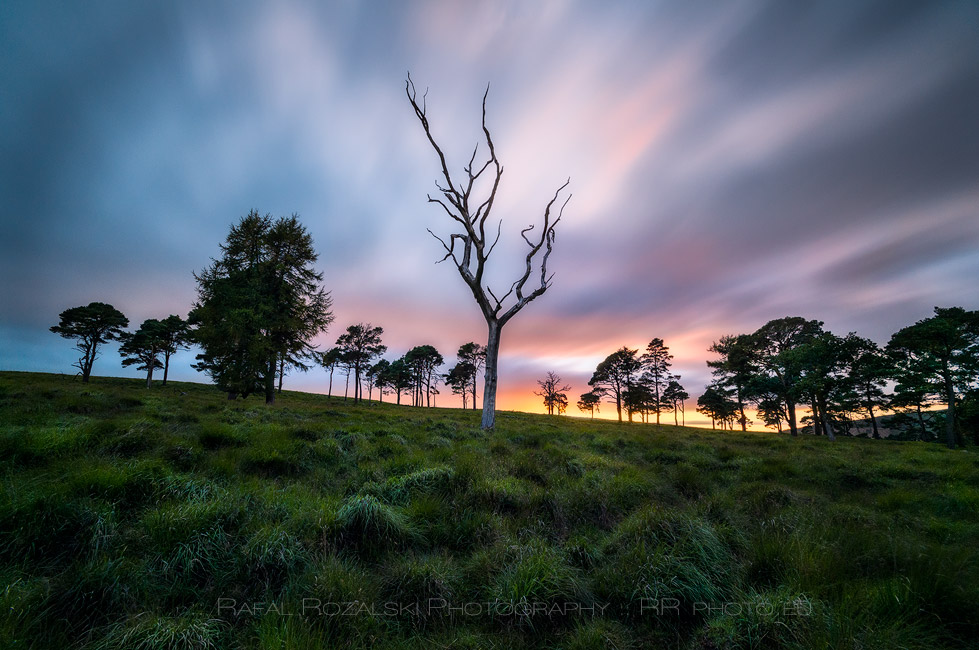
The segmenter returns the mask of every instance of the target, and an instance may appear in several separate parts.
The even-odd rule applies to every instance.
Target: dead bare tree
[[[495,236],[487,226],[503,173],[486,120],[486,107],[489,85],[484,94],[482,104],[482,129],[488,154],[485,161],[476,168],[479,143],[474,149],[460,182],[453,180],[443,151],[433,136],[427,116],[426,91],[418,103],[418,94],[409,73],[406,83],[406,94],[440,163],[442,180],[435,183],[443,198],[428,196],[428,202],[438,204],[455,224],[455,231],[443,238],[428,230],[441,244],[447,253],[439,262],[451,259],[479,305],[488,327],[481,428],[490,429],[494,427],[498,373],[498,359],[502,329],[523,307],[542,294],[551,286],[553,275],[547,275],[547,263],[555,238],[555,229],[571,196],[566,197],[552,219],[552,212],[562,192],[570,183],[570,178],[556,190],[544,210],[542,227],[537,238],[527,237],[535,228],[534,223],[521,230],[521,236],[530,248],[526,255],[524,271],[504,295],[498,297],[483,279],[486,265],[500,237],[502,220],[498,221]],[[487,195],[481,200],[473,196],[473,189],[485,172],[492,176],[492,184]],[[538,261],[540,265],[540,283],[532,288],[526,286]],[[512,295],[514,299],[507,308],[503,305]]]

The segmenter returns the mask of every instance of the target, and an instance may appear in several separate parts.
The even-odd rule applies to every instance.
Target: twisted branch
[[[480,147],[478,142],[468,163],[463,169],[465,178],[461,184],[452,180],[444,153],[432,133],[427,115],[427,89],[419,104],[417,91],[409,73],[405,88],[407,97],[410,102],[431,146],[438,156],[442,178],[434,183],[446,200],[428,196],[428,201],[439,205],[451,219],[460,225],[463,231],[449,234],[449,242],[429,231],[442,245],[446,253],[439,263],[451,258],[469,287],[488,322],[498,322],[500,327],[527,304],[546,291],[553,281],[553,274],[547,275],[547,264],[555,238],[555,230],[572,195],[566,197],[552,222],[551,213],[561,194],[570,184],[570,178],[557,189],[545,208],[543,223],[539,239],[527,237],[537,227],[532,224],[520,232],[521,236],[530,248],[525,258],[524,273],[515,280],[506,294],[499,299],[489,286],[482,283],[487,262],[500,239],[502,220],[498,221],[497,234],[487,248],[486,223],[492,211],[503,172],[487,122],[488,84],[482,99],[481,125],[488,155],[474,172]],[[486,171],[493,169],[493,181],[489,192],[474,211],[469,208],[475,184]],[[540,285],[528,293],[524,293],[525,287],[533,271],[534,263],[539,256],[541,265]],[[517,300],[505,311],[503,303],[513,294]],[[461,248],[461,260],[457,255],[455,248],[457,241]]]

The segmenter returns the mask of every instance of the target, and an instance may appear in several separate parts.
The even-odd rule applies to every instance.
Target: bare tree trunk
[[[825,434],[831,442],[836,440],[830,418],[827,412],[825,396],[824,398],[820,398],[820,403],[821,419]]]
[[[948,361],[944,361],[943,374],[947,405],[946,418],[946,444],[949,449],[955,449],[956,445],[955,430],[955,393]]]
[[[788,417],[790,428],[791,436],[798,436],[798,431],[796,417],[796,405],[791,399],[787,399],[786,401],[788,413]]]
[[[164,359],[164,374],[162,382],[162,386],[166,386],[167,383],[170,354],[165,352]]]
[[[918,403],[916,409],[917,413],[917,417],[919,424],[921,432],[921,440],[925,440],[927,437],[927,430],[924,422],[920,403]]]
[[[265,401],[267,405],[272,405],[275,401],[275,389],[276,367],[276,360],[272,357],[268,362],[267,373],[265,379]]]
[[[811,407],[813,423],[813,431],[814,435],[823,435],[824,429],[818,404],[815,395],[811,395]]]
[[[656,410],[656,424],[660,426],[660,418],[661,404],[659,391],[659,387],[658,374],[657,378],[654,383],[654,387]]]
[[[280,393],[282,392],[284,373],[284,368],[285,360],[284,355],[280,360],[279,364],[277,392]]]
[[[349,386],[349,381],[350,375],[349,368],[346,373],[345,384],[344,401],[346,401],[348,396]]]
[[[486,357],[484,379],[484,387],[481,428],[486,429],[492,429],[495,424],[496,396],[498,373],[498,359],[501,337],[501,328],[497,321],[491,319],[488,323],[488,337],[486,349]]]
[[[869,395],[868,397],[868,410],[872,425],[873,431],[873,438],[878,440],[881,439],[881,435],[880,435],[872,404],[869,400]]]
[[[97,346],[93,345],[90,351],[85,354],[82,364],[82,379],[83,383],[88,383],[90,378],[96,352]]]
[[[146,387],[147,389],[151,388],[152,377],[153,373],[153,365],[149,364],[146,381]]]
[[[332,398],[332,384],[334,368],[331,366],[330,370],[329,381],[328,396]]]

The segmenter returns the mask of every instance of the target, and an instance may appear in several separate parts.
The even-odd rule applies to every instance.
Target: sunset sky
[[[533,381],[552,369],[572,385],[572,406],[599,361],[620,346],[643,347],[653,336],[665,339],[688,391],[696,398],[709,378],[706,348],[721,335],[752,331],[770,319],[794,314],[819,319],[839,335],[853,330],[884,344],[892,332],[928,315],[934,305],[979,308],[979,2],[872,1],[808,2],[246,2],[72,3],[6,0],[0,6],[0,200],[3,206],[0,245],[0,369],[74,373],[72,344],[47,331],[63,309],[96,301],[112,303],[132,324],[174,313],[185,316],[197,294],[192,273],[207,266],[233,223],[253,209],[281,217],[297,212],[313,236],[337,321],[319,343],[328,347],[349,323],[382,325],[391,359],[418,344],[434,344],[449,359],[466,340],[485,342],[485,325],[471,296],[428,232],[448,233],[449,221],[424,199],[435,187],[439,166],[403,93],[406,71],[428,92],[429,120],[458,171],[478,140],[481,93],[489,82],[488,119],[505,170],[495,213],[503,219],[503,239],[492,260],[494,285],[508,287],[519,271],[524,246],[518,230],[538,220],[553,191],[570,176],[572,193],[552,256],[555,285],[505,328],[501,358],[500,408],[541,411]],[[95,365],[94,375],[131,376],[112,346]],[[287,388],[326,391],[324,370],[286,378]],[[190,366],[194,353],[181,353],[170,373],[174,379],[204,381]],[[443,393],[439,406],[458,403]]]

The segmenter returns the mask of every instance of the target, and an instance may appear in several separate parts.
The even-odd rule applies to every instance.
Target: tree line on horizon
[[[353,377],[353,400],[372,399],[375,387],[382,402],[386,393],[395,395],[397,405],[407,395],[412,406],[432,406],[440,383],[462,398],[463,408],[476,408],[479,371],[485,367],[487,348],[472,341],[459,346],[456,363],[445,373],[438,372],[446,360],[433,345],[417,345],[395,360],[384,359],[383,329],[365,322],[349,326],[332,347],[320,352],[311,341],[333,322],[331,295],[321,287],[322,275],[311,269],[317,258],[308,234],[296,216],[275,220],[252,211],[231,228],[220,258],[196,276],[199,296],[186,320],[176,315],[144,321],[135,332],[124,331],[130,321],[113,306],[98,302],[65,310],[51,331],[75,341],[81,356],[75,364],[86,383],[103,344],[118,340],[123,367],[137,365],[150,388],[155,370],[163,370],[162,385],[166,385],[171,356],[195,343],[202,349],[193,368],[205,372],[230,399],[260,393],[272,404],[287,372],[321,366],[329,373],[328,395],[332,396],[335,370],[345,373],[345,400]],[[717,427],[746,430],[752,423],[745,410],[753,407],[764,426],[798,435],[801,425],[811,426],[813,433],[835,439],[835,431],[850,432],[856,419],[869,421],[874,439],[881,438],[878,416],[888,410],[914,420],[918,440],[931,438],[923,413],[944,404],[945,442],[950,448],[963,443],[962,427],[966,425],[979,445],[979,311],[936,307],[934,315],[896,332],[884,348],[852,332],[842,337],[825,330],[822,321],[793,317],[771,320],[753,333],[723,336],[708,348],[719,358],[706,362],[715,378],[697,399],[697,409]],[[618,419],[660,422],[662,413],[673,413],[675,425],[685,418],[685,403],[690,397],[671,368],[673,356],[662,339],[653,338],[642,353],[625,345],[598,364],[576,406],[593,417],[604,399],[615,405]],[[535,392],[550,415],[566,412],[568,386],[555,372],[548,372]],[[799,408],[809,409],[810,415],[799,418]]]
[[[822,321],[791,317],[771,320],[753,333],[724,336],[708,349],[720,358],[706,362],[715,377],[698,400],[698,411],[729,429],[738,424],[743,431],[751,423],[744,409],[753,406],[764,426],[798,435],[801,421],[796,410],[803,406],[811,412],[807,419],[815,434],[835,439],[835,431],[850,432],[855,419],[868,420],[875,440],[881,438],[878,416],[886,410],[913,417],[919,439],[930,439],[923,412],[936,405],[944,405],[945,444],[950,448],[963,444],[962,428],[966,425],[979,445],[979,311],[969,311],[960,307],[934,308],[934,314],[894,333],[884,347],[853,332],[841,337],[824,329]]]
[[[326,331],[333,320],[331,296],[321,287],[322,275],[311,268],[317,258],[309,235],[296,216],[277,219],[252,211],[235,224],[221,247],[222,256],[195,276],[199,295],[186,320],[174,314],[164,319],[147,319],[133,332],[126,331],[128,317],[111,305],[99,302],[65,310],[51,331],[74,341],[81,356],[73,365],[79,369],[83,383],[88,381],[103,344],[118,340],[124,368],[134,365],[146,374],[146,386],[151,388],[154,371],[162,368],[166,384],[171,356],[195,343],[202,349],[192,367],[209,375],[216,386],[227,393],[229,399],[264,393],[266,403],[273,404],[288,371],[323,366],[328,372],[331,397],[334,370],[340,369],[347,375],[344,399],[353,375],[353,401],[361,401],[366,381],[369,400],[377,387],[381,401],[385,392],[395,393],[399,405],[403,394],[410,395],[412,406],[431,406],[440,380],[462,397],[464,408],[475,408],[478,372],[485,364],[486,348],[472,341],[459,346],[457,363],[443,376],[436,371],[446,362],[433,345],[418,345],[396,360],[379,359],[388,349],[381,341],[382,328],[362,323],[349,326],[333,347],[321,352],[313,346],[313,338]]]

